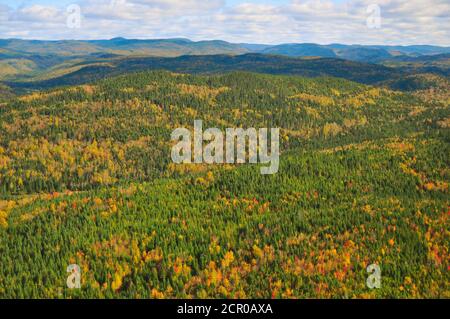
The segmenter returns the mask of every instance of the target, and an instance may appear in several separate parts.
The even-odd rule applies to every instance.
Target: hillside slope
[[[425,100],[421,97],[368,86],[336,78],[304,78],[235,72],[230,74],[201,76],[154,71],[109,78],[91,84],[38,92],[14,98],[0,109],[0,298],[365,298],[450,298],[449,211],[449,103],[439,100]],[[257,165],[174,165],[170,159],[170,134],[175,127],[192,128],[194,119],[202,119],[205,127],[281,127],[282,152],[279,174],[262,176]],[[366,288],[367,265],[378,263],[382,270],[382,288],[373,290]],[[74,263],[80,265],[82,290],[66,289],[67,266]]]
[[[237,56],[223,55],[197,56],[185,56],[174,58],[163,58],[151,57],[129,58],[102,59],[74,64],[68,73],[61,76],[51,77],[47,80],[19,82],[6,82],[12,87],[29,89],[50,88],[58,86],[82,84],[106,77],[135,71],[150,70],[168,70],[173,72],[197,74],[212,74],[235,71],[245,71],[269,74],[290,75],[296,75],[308,77],[333,76],[367,84],[372,84],[401,77],[404,73],[400,70],[379,65],[361,63],[331,58],[294,58],[256,54],[246,54]]]

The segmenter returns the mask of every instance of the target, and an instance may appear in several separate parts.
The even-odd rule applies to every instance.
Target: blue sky
[[[55,39],[90,39],[109,38],[120,36],[131,38],[162,38],[183,37],[197,40],[220,39],[233,42],[264,43],[287,43],[298,42],[364,44],[430,44],[450,46],[450,0],[244,0],[54,0],[0,0],[0,38]],[[70,4],[77,4],[80,13],[68,10]]]

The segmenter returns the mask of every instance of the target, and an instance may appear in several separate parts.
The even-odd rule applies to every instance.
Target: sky
[[[450,0],[47,0],[46,0],[0,0],[0,38],[13,38],[50,40],[69,39],[107,39],[117,37],[143,39],[166,38],[188,38],[195,41],[218,39],[236,43],[262,43],[269,44],[292,43],[321,43],[409,45],[414,44],[425,44],[450,46]]]

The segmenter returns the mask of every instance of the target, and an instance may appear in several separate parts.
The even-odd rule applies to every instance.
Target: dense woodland
[[[33,92],[0,100],[0,297],[88,298],[336,298],[375,297],[450,298],[449,209],[450,151],[448,81],[433,89],[428,86],[406,93],[330,77],[307,78],[237,72],[213,75],[178,74],[165,71],[148,71],[103,79],[89,84]],[[261,177],[257,165],[174,165],[170,159],[170,134],[175,127],[192,127],[195,119],[203,120],[204,127],[281,127],[282,156],[279,174]],[[366,285],[366,266],[378,263],[382,270],[382,289],[369,290]],[[71,290],[66,287],[67,265],[79,264],[82,270],[82,290]]]
[[[376,65],[363,59],[347,60],[335,57],[307,56],[266,55],[257,53],[252,53],[236,55],[225,54],[219,55],[186,55],[177,57],[138,55],[96,54],[76,56],[54,55],[35,55],[2,59],[0,47],[0,79],[16,91],[39,90],[48,89],[64,85],[71,86],[84,84],[125,73],[147,70],[165,70],[178,73],[199,74],[222,74],[226,72],[255,72],[264,74],[283,75],[291,75],[307,77],[320,77],[329,76],[342,78],[360,83],[386,87],[394,90],[409,91],[428,89],[440,86],[447,82],[450,75],[450,53],[430,56],[409,57],[399,56],[395,59],[381,60]],[[39,70],[35,70],[29,65],[37,65]]]

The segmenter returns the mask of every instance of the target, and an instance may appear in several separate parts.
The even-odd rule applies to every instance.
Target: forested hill
[[[14,93],[11,88],[8,87],[0,83],[0,105],[2,105],[2,102],[8,100],[14,96]]]
[[[161,71],[148,71],[100,80],[92,84],[61,88],[14,97],[0,105],[0,298],[369,298],[450,298],[449,246],[450,118],[448,99],[423,99],[419,96],[365,85],[337,78],[309,78],[236,72],[219,75],[192,75]],[[280,128],[281,155],[279,173],[261,176],[258,165],[175,165],[170,158],[171,132],[178,127],[192,128],[195,119],[202,119],[205,127]],[[382,287],[369,290],[367,267],[375,263],[382,266]],[[67,266],[76,263],[81,269],[81,289],[67,289]]]
[[[246,54],[237,56],[225,55],[193,56],[184,56],[173,58],[150,57],[130,58],[97,59],[72,65],[66,74],[39,81],[13,82],[6,83],[12,87],[32,89],[81,84],[109,76],[135,71],[165,69],[173,72],[199,74],[210,74],[234,71],[245,71],[270,74],[287,75],[296,75],[308,77],[330,76],[342,78],[366,84],[373,84],[398,78],[404,74],[401,70],[380,65],[362,63],[332,58],[294,58],[279,56],[256,54]]]
[[[187,39],[160,39],[146,40],[115,38],[108,40],[74,41],[45,41],[10,39],[0,39],[0,79],[13,87],[32,89],[49,88],[62,85],[75,85],[93,81],[111,75],[117,75],[132,71],[163,69],[173,71],[187,73],[212,73],[234,71],[245,71],[272,74],[297,75],[311,77],[324,76],[334,76],[367,84],[388,85],[392,88],[410,88],[418,85],[403,81],[402,76],[427,73],[446,77],[450,77],[450,48],[434,46],[372,46],[335,44],[325,45],[310,43],[270,45],[256,44],[235,44],[220,40],[206,41],[191,41]]]
[[[0,146],[7,150],[2,156],[5,164],[0,172],[0,191],[17,193],[68,189],[81,190],[124,179],[150,179],[165,171],[169,158],[168,145],[170,131],[181,125],[191,126],[196,118],[202,118],[210,127],[232,127],[236,126],[257,127],[273,126],[281,128],[286,148],[319,144],[333,145],[331,141],[351,142],[397,135],[402,136],[420,130],[426,131],[434,127],[445,126],[448,107],[444,101],[424,101],[420,97],[368,86],[337,78],[319,78],[313,79],[290,76],[277,76],[240,72],[203,76],[173,73],[166,71],[151,71],[113,77],[89,84],[33,93],[14,98],[0,108]],[[83,162],[83,153],[100,147],[108,159],[99,158],[98,166],[91,167],[92,161]],[[70,153],[74,160],[59,160],[59,151]],[[36,160],[36,172],[31,172],[29,167]],[[46,147],[49,153],[39,153]]]

